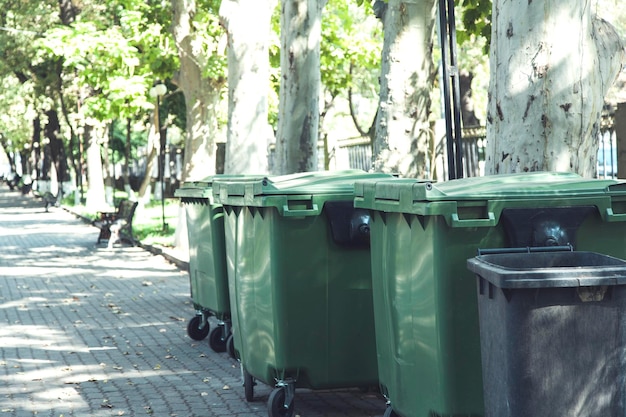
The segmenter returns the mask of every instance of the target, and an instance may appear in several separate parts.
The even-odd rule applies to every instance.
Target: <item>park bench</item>
[[[35,190],[33,193],[36,197],[41,199],[44,203],[45,207],[45,211],[48,212],[49,207],[57,204],[57,196],[48,191],[42,194]]]
[[[99,212],[99,219],[92,222],[92,224],[100,229],[100,232],[97,243],[99,244],[102,240],[108,240],[108,247],[110,248],[119,241],[126,241],[134,246],[135,242],[132,229],[132,221],[138,203],[124,199],[119,202],[115,212]]]
[[[21,179],[21,177],[15,174],[5,179],[4,180],[9,187],[12,192],[18,186]]]

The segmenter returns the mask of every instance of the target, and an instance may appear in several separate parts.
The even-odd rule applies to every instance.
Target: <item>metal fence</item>
[[[603,113],[598,138],[598,157],[597,178],[617,178],[617,140],[615,126],[615,115],[613,111],[608,110]],[[484,175],[486,127],[482,126],[476,126],[462,129],[462,139],[464,171],[465,176],[471,177]],[[348,168],[370,170],[372,163],[372,148],[369,138],[363,138],[338,141],[336,146],[331,153],[331,157],[337,158],[336,165],[342,168]],[[441,161],[439,165],[444,170],[442,178],[447,178],[446,165],[446,159],[445,138],[440,138],[435,149],[435,159]]]
[[[371,170],[372,164],[372,146],[368,137],[338,141],[336,146],[330,154],[331,158],[336,158],[335,165],[341,168],[361,169],[367,171]],[[485,127],[475,127],[462,130],[464,170],[464,176],[477,176],[482,175],[482,169],[484,161],[484,142],[486,135]],[[444,178],[447,174],[445,167],[446,156],[445,141],[442,137],[435,145],[435,153],[434,157],[430,158],[439,168],[443,170],[442,175]]]
[[[617,136],[615,126],[615,111],[608,111],[603,113],[598,141],[598,157],[597,178],[617,178],[618,169],[617,152]]]

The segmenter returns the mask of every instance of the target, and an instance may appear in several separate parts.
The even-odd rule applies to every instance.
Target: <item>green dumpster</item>
[[[387,414],[408,417],[447,416],[482,416],[484,412],[478,313],[473,276],[466,268],[466,260],[476,255],[478,249],[511,247],[572,245],[576,250],[591,251],[622,258],[626,256],[626,185],[615,180],[586,180],[575,174],[542,172],[461,179],[440,183],[401,179],[361,182],[355,183],[355,207],[370,209],[373,289],[379,376],[382,391],[390,403]]]
[[[180,198],[185,209],[187,224],[189,247],[189,271],[191,295],[196,314],[189,322],[187,328],[188,335],[195,340],[202,340],[209,334],[209,344],[214,351],[222,352],[228,349],[229,353],[234,357],[234,352],[231,334],[231,309],[228,288],[224,235],[224,218],[222,206],[214,202],[212,191],[212,183],[217,176],[212,176],[199,181],[192,181],[186,182],[175,192],[175,196]],[[210,327],[208,320],[209,316],[215,316],[220,324],[209,333]]]
[[[268,401],[269,415],[292,415],[295,388],[323,389],[374,386],[378,385],[371,285],[369,238],[369,217],[366,210],[354,210],[354,181],[375,178],[390,178],[385,174],[368,174],[362,171],[351,171],[303,173],[255,180],[216,179],[213,184],[214,199],[224,206],[226,247],[231,304],[235,346],[241,361],[246,399],[252,402],[255,379],[275,387]]]

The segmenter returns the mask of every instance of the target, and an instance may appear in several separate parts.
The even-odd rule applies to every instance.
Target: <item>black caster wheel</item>
[[[397,413],[395,412],[391,406],[388,406],[385,411],[383,417],[399,417]]]
[[[235,351],[234,343],[234,339],[232,334],[230,334],[226,340],[226,350],[231,358],[236,360],[238,359],[236,349]]]
[[[212,350],[219,353],[226,351],[226,340],[224,340],[223,335],[224,331],[223,326],[219,326],[213,329],[212,329],[209,335],[209,345]]]
[[[200,328],[202,321],[202,316],[197,315],[188,321],[187,332],[190,338],[197,341],[200,341],[206,338],[209,333],[210,327],[208,320],[204,327]]]
[[[245,398],[247,402],[252,402],[254,399],[254,387],[256,384],[253,377],[244,369],[243,372],[243,382],[245,394]]]
[[[284,387],[280,387],[273,390],[270,394],[268,401],[268,413],[269,417],[292,417],[294,413],[294,403],[292,400],[288,407],[285,406],[286,389]]]

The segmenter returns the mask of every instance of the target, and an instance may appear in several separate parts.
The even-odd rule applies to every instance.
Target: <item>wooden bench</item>
[[[45,211],[48,212],[49,207],[57,205],[57,196],[48,191],[42,194],[37,191],[33,191],[33,193],[37,198],[41,198],[44,203],[45,207]]]
[[[5,181],[9,187],[12,192],[18,186],[21,179],[21,177],[15,174],[11,178],[7,178]]]
[[[48,208],[51,206],[55,206],[57,203],[57,196],[54,195],[50,192],[45,192],[42,197],[42,199],[45,205],[45,211],[48,212]]]
[[[102,240],[108,240],[108,247],[110,248],[119,241],[126,241],[134,246],[136,242],[133,235],[132,224],[133,217],[138,203],[130,200],[121,200],[118,205],[116,212],[99,212],[100,218],[91,223],[100,229],[100,232],[97,243],[99,244]]]

